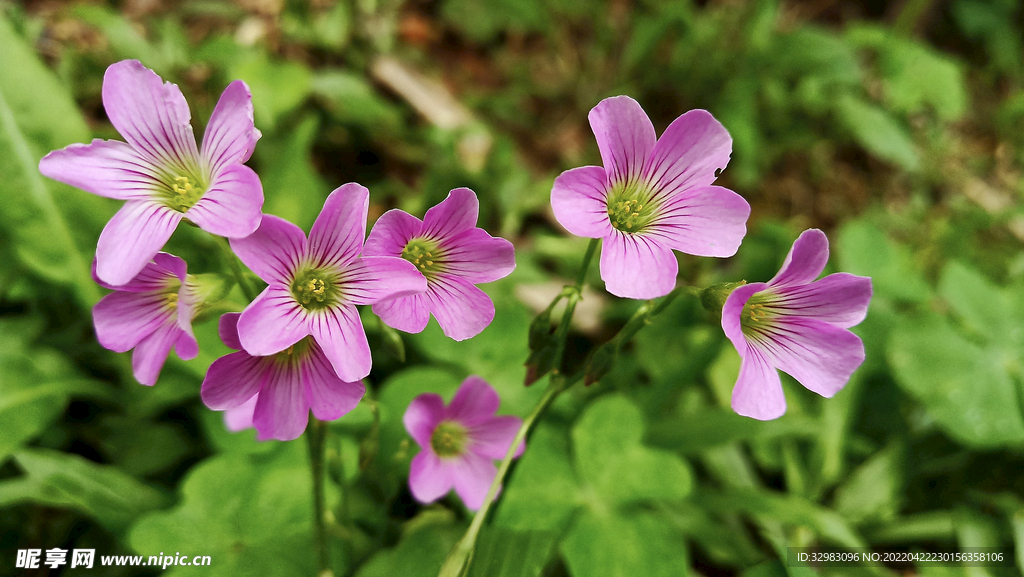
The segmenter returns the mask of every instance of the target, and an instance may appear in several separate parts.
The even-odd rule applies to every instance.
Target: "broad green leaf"
[[[855,524],[867,521],[886,522],[894,518],[901,508],[904,491],[905,460],[903,444],[894,443],[872,456],[850,474],[849,478],[836,489],[835,509]]]
[[[678,455],[665,451],[644,447],[641,443],[644,425],[641,413],[629,400],[616,395],[607,395],[591,403],[572,429],[576,469],[581,479],[611,504],[647,500],[681,500],[689,494],[692,483],[691,471]]]
[[[973,268],[958,262],[951,262],[943,269],[938,288],[939,293],[950,305],[971,331],[985,340],[1000,344],[1009,340],[1017,322],[1012,315],[1007,313],[1010,309],[1008,300],[1003,293]]]
[[[650,513],[642,513],[627,517],[608,512],[601,515],[590,513],[580,516],[562,543],[561,549],[571,574],[575,577],[633,577],[639,575],[647,577],[684,577],[689,574],[689,563],[686,543],[681,534],[665,522],[662,518]]]
[[[464,526],[453,522],[450,512],[438,510],[424,512],[407,524],[407,532],[396,547],[379,551],[360,567],[355,577],[436,577],[447,554],[464,531]]]
[[[908,171],[917,171],[920,164],[919,155],[916,146],[904,127],[883,109],[848,94],[840,98],[836,103],[839,119],[846,127],[857,142],[869,152],[881,159],[889,161]]]
[[[888,357],[899,385],[924,405],[942,428],[956,440],[970,446],[989,448],[1024,442],[1024,426],[1015,385],[1006,372],[999,351],[984,349],[960,336],[941,318],[934,315],[897,326],[892,332]]]
[[[75,455],[49,450],[33,449],[18,451],[14,456],[20,468],[24,470],[26,478],[41,489],[30,499],[39,504],[76,510],[92,517],[108,530],[116,534],[122,534],[135,519],[145,512],[165,506],[168,502],[164,494],[134,479],[115,467],[99,465]]]
[[[232,577],[269,575],[304,576],[314,574],[314,562],[312,531],[311,482],[308,467],[303,458],[302,443],[282,444],[272,458],[259,460],[242,455],[228,455],[211,458],[192,469],[181,484],[181,500],[175,508],[146,515],[133,526],[128,541],[131,548],[143,556],[160,551],[179,551],[212,556],[218,576]],[[167,575],[187,575],[190,569],[174,568]]]
[[[402,117],[401,111],[375,91],[372,85],[367,82],[363,76],[340,70],[326,70],[315,75],[311,82],[311,89],[314,95],[324,102],[329,113],[335,118],[344,123],[360,126],[377,131],[395,132],[401,127]]]
[[[310,93],[312,74],[307,67],[294,61],[270,61],[262,51],[256,56],[234,65],[230,71],[230,77],[244,80],[249,86],[253,95],[253,104],[257,127],[263,126],[267,131],[273,131],[281,116],[295,108],[305,100]]]
[[[645,438],[647,443],[653,446],[685,453],[694,453],[735,441],[758,439],[762,440],[785,437],[812,438],[820,434],[819,426],[816,421],[804,415],[787,415],[779,419],[770,421],[759,421],[738,415],[730,410],[707,408],[692,416],[686,417],[674,415],[654,423],[649,427]]]
[[[102,443],[105,453],[110,456],[116,465],[127,473],[138,476],[149,475],[169,468],[188,454],[188,441],[179,429],[167,424],[117,415],[112,415],[102,420],[104,433]]]
[[[136,59],[158,74],[164,76],[170,73],[172,62],[158,49],[139,33],[137,29],[124,15],[104,6],[85,4],[80,4],[74,7],[73,13],[83,22],[100,30],[109,44],[118,59]]]
[[[517,463],[508,483],[504,486],[495,518],[495,524],[519,531],[535,530],[561,532],[565,529],[572,515],[582,504],[574,475],[570,467],[570,455],[565,432],[552,426],[541,423],[529,439],[526,450]]]
[[[847,272],[871,277],[876,296],[898,300],[914,302],[925,302],[930,296],[931,290],[914,265],[912,256],[906,246],[893,242],[876,226],[865,220],[855,220],[846,224],[840,231],[836,248],[840,268]]]
[[[532,530],[518,531],[498,526],[492,526],[484,529],[478,540],[468,577],[538,577],[551,557],[559,534],[553,532]]]
[[[4,65],[0,67],[0,196],[8,200],[0,204],[0,222],[10,236],[18,258],[34,272],[51,280],[74,285],[83,301],[90,305],[99,299],[99,292],[91,279],[89,268],[91,248],[80,247],[53,193],[54,187],[37,171],[41,153],[87,138],[88,132],[76,108],[65,90],[14,32],[6,20],[0,15],[0,51],[4,56]],[[91,213],[80,214],[88,222]]]

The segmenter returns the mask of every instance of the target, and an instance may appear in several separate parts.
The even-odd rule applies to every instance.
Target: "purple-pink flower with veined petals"
[[[480,377],[470,376],[460,386],[450,404],[446,407],[440,395],[428,393],[417,396],[410,404],[403,417],[405,428],[422,449],[412,460],[409,481],[411,493],[419,502],[426,503],[433,502],[447,494],[453,487],[469,509],[476,510],[480,508],[497,472],[494,460],[504,459],[523,421],[517,416],[494,416],[501,402],[496,390]],[[525,449],[525,443],[521,443],[514,456],[519,457]]]
[[[346,382],[339,378],[324,352],[312,338],[307,336],[284,351],[269,356],[253,356],[243,350],[222,357],[211,363],[201,388],[201,398],[210,409],[234,411],[229,426],[233,431],[255,425],[259,439],[292,440],[301,435],[307,426],[310,409],[316,419],[327,421],[339,418],[353,409],[365,393],[363,382]],[[223,343],[234,349],[242,349],[238,331],[240,313],[229,313],[221,316],[218,329]]]
[[[723,126],[706,110],[692,110],[675,119],[658,139],[651,122],[638,103],[625,95],[603,100],[590,111],[589,118],[605,167],[586,166],[565,171],[555,179],[551,194],[552,207],[557,221],[575,236],[603,239],[599,270],[609,292],[624,298],[649,299],[667,295],[675,287],[678,265],[673,250],[699,256],[727,257],[735,254],[745,233],[750,207],[744,199],[729,189],[712,185],[719,169],[725,168],[731,153],[731,138]]]
[[[356,305],[373,304],[382,300],[423,292],[427,283],[411,263],[401,258],[384,256],[360,257],[364,241],[369,198],[367,189],[353,182],[338,188],[329,195],[307,238],[299,227],[279,217],[266,214],[256,232],[246,238],[229,240],[233,251],[247,266],[269,285],[242,313],[238,323],[238,332],[242,348],[253,356],[267,356],[283,351],[309,335],[313,336],[343,381],[354,382],[368,375],[371,367],[370,350]]]
[[[861,339],[848,329],[864,320],[872,293],[871,278],[838,272],[815,281],[827,264],[829,253],[827,237],[818,229],[808,229],[796,240],[779,273],[767,283],[751,283],[736,288],[727,298],[722,311],[722,327],[742,358],[739,376],[732,395],[732,407],[738,414],[762,420],[773,419],[785,414],[786,404],[777,369],[786,372],[808,389],[826,397],[831,397],[845,386],[853,372],[862,364],[866,354]]]
[[[237,432],[254,427],[254,414],[259,395],[257,394],[242,404],[232,408],[225,409],[223,416],[225,427],[229,432]]]
[[[377,220],[366,242],[363,254],[369,256],[399,256],[414,264],[427,281],[427,290],[423,293],[380,302],[373,306],[373,312],[391,327],[416,334],[425,328],[432,312],[446,336],[458,341],[470,338],[480,333],[493,319],[496,310],[489,296],[474,285],[494,281],[509,275],[515,269],[514,248],[510,242],[502,238],[495,238],[482,229],[476,227],[479,205],[476,194],[467,187],[451,190],[446,199],[426,212],[423,221],[400,210],[390,210]]]
[[[190,122],[190,110],[178,86],[166,82],[135,59],[112,64],[105,73],[102,90],[103,105],[110,121],[127,142],[96,140],[89,144],[75,144],[48,154],[38,165],[43,175],[101,196],[127,201],[101,232],[96,249],[96,276],[111,285],[128,283],[164,245],[183,218],[211,233],[229,238],[246,237],[258,227],[264,198],[261,182],[254,171],[242,163],[248,160],[261,134],[254,126],[250,91],[243,81],[232,82],[224,91],[211,116],[199,150]]]
[[[191,323],[201,302],[188,281],[185,261],[176,256],[160,252],[132,279],[124,285],[114,286],[95,278],[104,287],[116,291],[101,299],[93,308],[94,326],[98,342],[104,347],[115,352],[125,352],[134,349],[132,366],[135,378],[144,385],[154,385],[173,346],[180,359],[189,360],[198,355],[198,344],[194,336]]]

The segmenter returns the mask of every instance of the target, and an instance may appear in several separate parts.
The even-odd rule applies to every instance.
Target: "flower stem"
[[[467,531],[451,551],[442,566],[439,577],[460,577],[467,574],[479,533],[519,447],[526,439],[534,424],[560,394],[570,386],[582,378],[582,373],[569,378],[559,373],[557,369],[560,365],[570,324],[576,305],[582,298],[582,290],[588,269],[601,239],[592,239],[589,244],[574,285],[566,289],[568,301],[555,336],[557,340],[557,350],[554,364],[556,368],[542,397],[531,411],[524,419],[505,456],[498,467],[497,473],[480,508],[475,514]],[[556,302],[565,295],[556,296]]]
[[[313,504],[315,539],[318,567],[317,577],[333,577],[333,572],[330,567],[327,545],[327,539],[325,523],[324,474],[324,453],[327,428],[325,423],[313,417],[307,434],[313,483]]]
[[[224,260],[230,268],[235,281],[237,283],[248,300],[253,301],[258,294],[245,277],[240,265],[239,260],[230,248],[227,239],[219,236],[217,244],[219,246]]]

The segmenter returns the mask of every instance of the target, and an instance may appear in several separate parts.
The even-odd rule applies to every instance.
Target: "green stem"
[[[313,504],[315,539],[319,577],[333,577],[333,572],[330,567],[327,545],[327,538],[325,522],[324,475],[324,452],[327,428],[325,423],[313,417],[307,435],[310,457],[310,463],[313,481]]]
[[[250,301],[254,300],[258,294],[245,276],[238,259],[231,249],[227,239],[218,236],[217,245],[220,247],[224,261],[226,262],[231,271],[235,281],[238,284],[246,298]]]
[[[589,266],[601,240],[600,239],[591,239],[586,250],[580,270],[568,296],[567,304],[560,323],[555,335],[557,345],[553,362],[554,372],[558,373],[562,363],[568,333],[576,305],[582,298],[582,291]]]

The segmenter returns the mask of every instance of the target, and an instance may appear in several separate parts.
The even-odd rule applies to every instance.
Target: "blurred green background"
[[[366,403],[330,426],[328,459],[331,551],[336,575],[431,576],[471,516],[455,496],[421,507],[405,487],[409,461],[417,450],[400,423],[408,401],[427,390],[449,397],[467,374],[480,374],[502,393],[504,413],[525,415],[542,390],[522,387],[529,320],[575,275],[587,243],[560,230],[547,205],[553,178],[564,169],[601,162],[585,115],[603,97],[626,93],[639,101],[660,131],[689,108],[708,108],[733,135],[733,159],[718,182],[741,193],[753,207],[748,236],[734,259],[679,258],[682,283],[770,279],[800,231],[813,226],[826,230],[833,246],[830,268],[873,277],[875,293],[869,315],[858,328],[869,354],[846,388],[831,400],[821,399],[784,376],[789,412],[774,422],[758,422],[733,415],[728,400],[740,362],[714,317],[683,297],[642,331],[606,379],[563,395],[545,418],[511,477],[475,557],[472,577],[740,575],[754,577],[814,574],[785,562],[786,546],[873,547],[880,552],[1006,546],[1014,567],[854,567],[824,571],[844,575],[1000,576],[1024,573],[1024,186],[1024,17],[1019,0],[788,1],[526,0],[173,0],[75,1],[0,2],[0,574],[31,574],[14,566],[18,548],[94,548],[97,555],[210,555],[211,568],[170,568],[168,575],[312,575],[314,567],[308,461],[303,441],[255,443],[253,430],[230,435],[197,396],[205,368],[227,350],[217,339],[215,321],[196,325],[202,353],[192,362],[170,358],[156,387],[141,387],[131,376],[129,357],[104,351],[93,337],[90,309],[103,293],[88,276],[96,238],[119,204],[44,179],[36,164],[47,151],[94,138],[120,139],[105,117],[100,96],[103,71],[112,62],[133,57],[181,87],[199,135],[226,83],[241,77],[251,86],[261,139],[251,162],[266,187],[266,210],[309,228],[331,189],[354,180],[371,190],[371,219],[396,206],[419,216],[457,186],[470,186],[481,198],[481,226],[516,243],[517,272],[485,288],[497,304],[496,320],[482,335],[460,344],[444,338],[434,321],[422,335],[405,335],[405,363],[381,346],[379,324],[365,311],[375,361]],[[569,342],[572,363],[614,334],[639,304],[606,295],[595,266]],[[210,236],[181,226],[166,249],[189,260],[189,273],[218,270]],[[86,572],[64,566],[53,575],[158,575],[153,568],[105,567]]]

